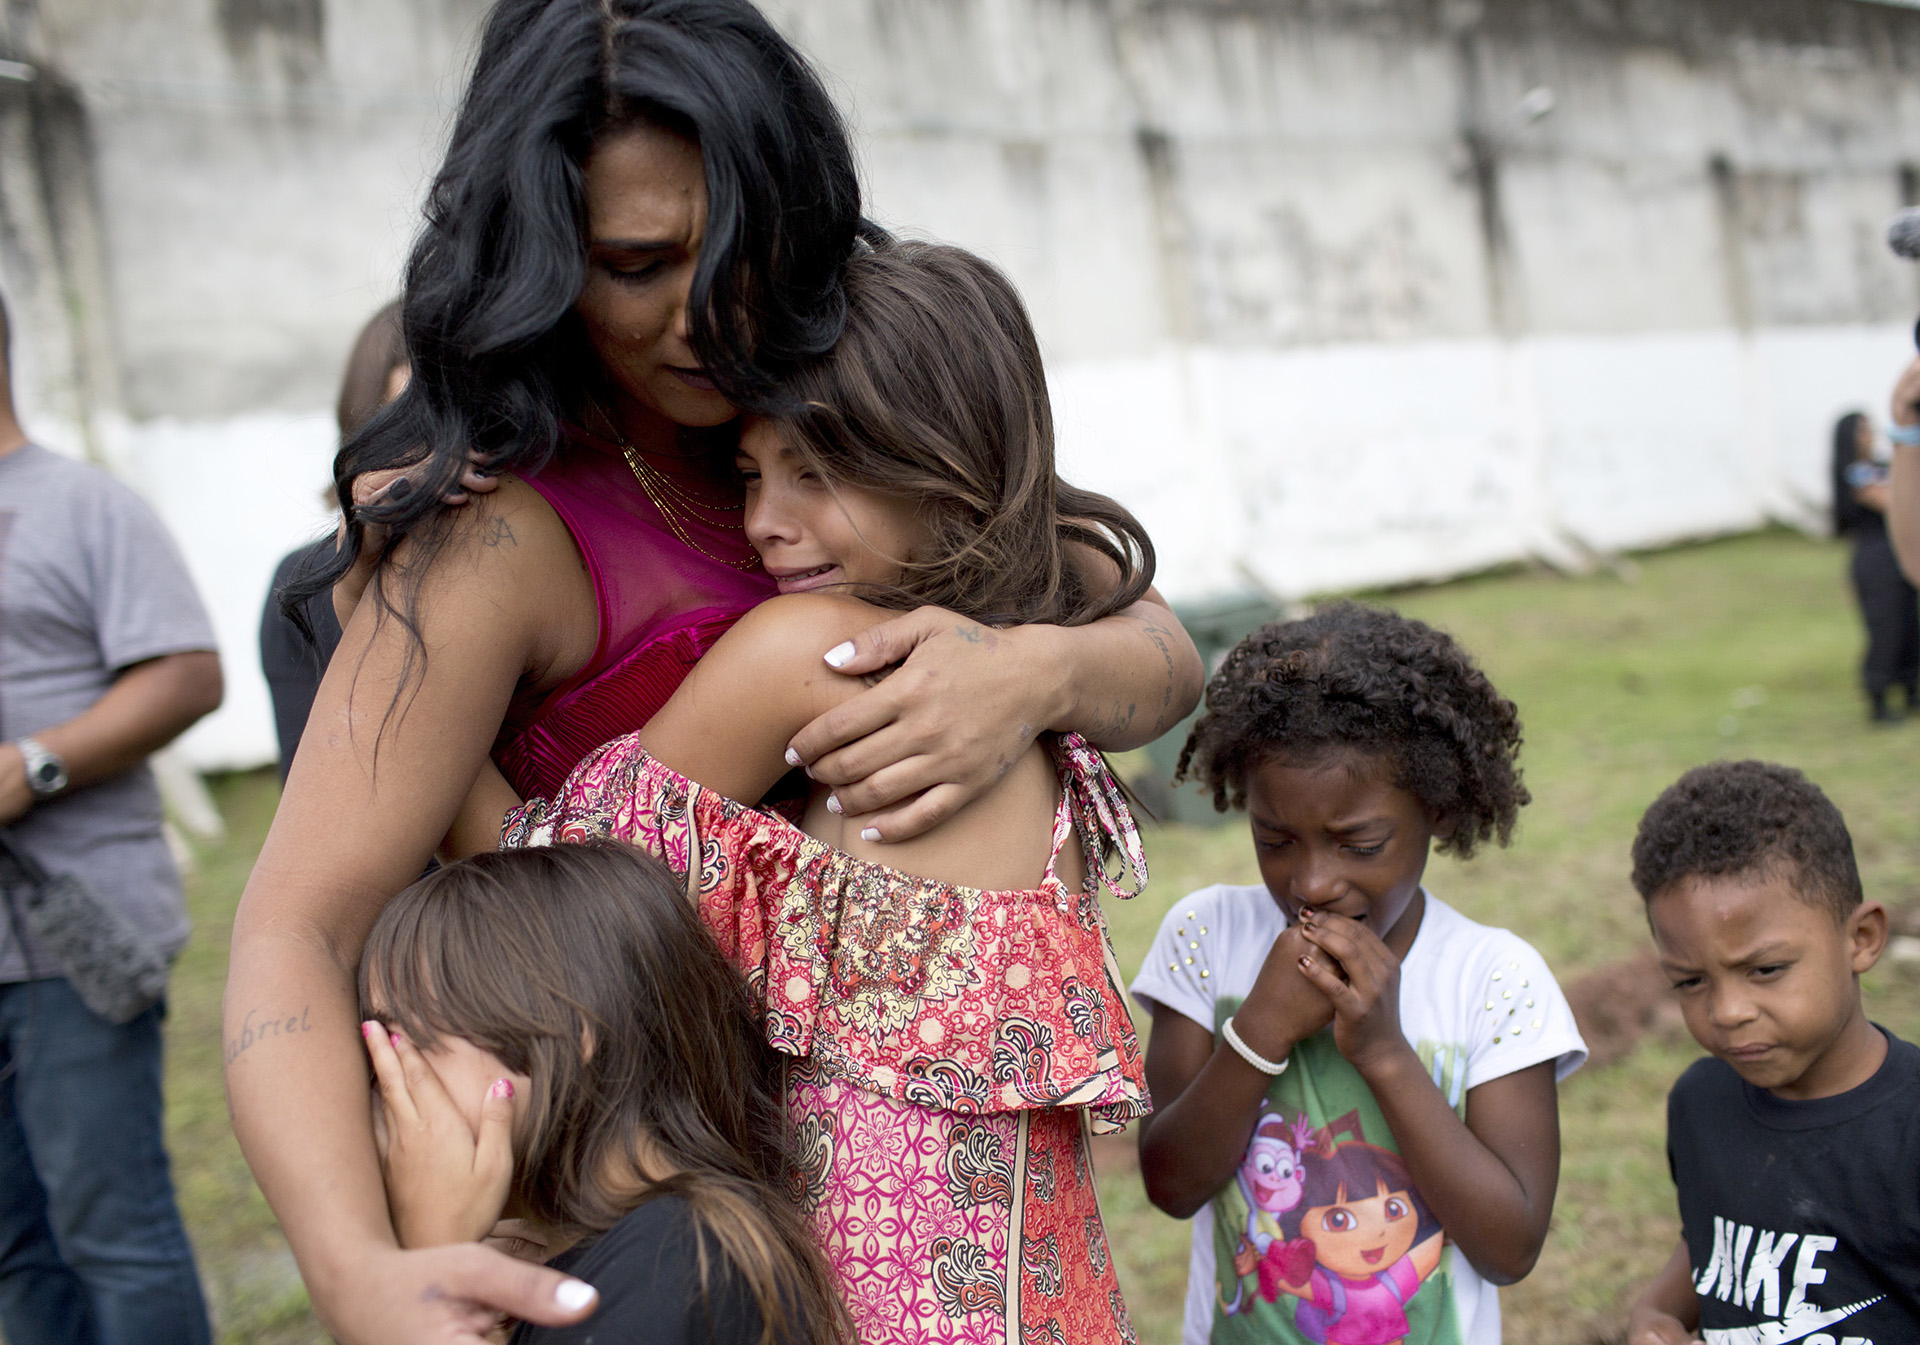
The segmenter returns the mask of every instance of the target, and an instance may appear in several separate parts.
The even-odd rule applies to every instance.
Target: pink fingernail
[[[492,1087],[489,1094],[495,1098],[510,1099],[514,1094],[514,1088],[510,1079],[500,1078]]]
[[[826,807],[829,812],[835,815],[843,815],[843,809],[836,795],[829,794],[826,803]]]
[[[826,663],[833,668],[840,668],[855,656],[855,646],[851,641],[841,643],[830,650],[823,656]]]
[[[360,1025],[363,1037],[370,1039],[380,1026],[375,1022],[370,1020],[364,1022]]]
[[[784,759],[789,766],[794,768],[798,768],[802,766],[802,760],[796,749],[788,748],[784,755]]]
[[[402,1044],[402,1036],[397,1031],[389,1033],[391,1045],[397,1050]]]

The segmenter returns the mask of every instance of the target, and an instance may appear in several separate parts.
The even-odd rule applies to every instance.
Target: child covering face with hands
[[[479,1241],[498,1230],[511,1251],[569,1273],[575,1300],[599,1297],[596,1313],[575,1328],[515,1328],[515,1345],[620,1340],[756,1345],[825,1345],[850,1338],[826,1268],[783,1190],[788,1166],[775,1059],[763,1042],[745,987],[703,928],[680,883],[649,857],[622,844],[598,843],[489,854],[439,870],[394,898],[372,930],[360,971],[363,1031],[377,1080],[376,1125],[394,1229],[406,1249]]]
[[[1142,1176],[1153,1203],[1176,1217],[1196,1216],[1184,1338],[1196,1342],[1495,1342],[1500,1338],[1497,1286],[1525,1276],[1544,1242],[1558,1177],[1557,1083],[1586,1056],[1570,1012],[1542,958],[1515,935],[1468,921],[1421,886],[1432,845],[1465,857],[1489,838],[1505,844],[1526,794],[1513,761],[1520,741],[1516,712],[1448,636],[1391,613],[1342,602],[1304,620],[1267,626],[1236,647],[1212,682],[1180,767],[1211,787],[1217,807],[1246,807],[1264,885],[1208,888],[1182,899],[1168,915],[1132,992],[1154,1016],[1146,1073],[1157,1107],[1140,1134]],[[1286,1135],[1296,1181],[1236,1180],[1254,1148],[1270,1148]]]

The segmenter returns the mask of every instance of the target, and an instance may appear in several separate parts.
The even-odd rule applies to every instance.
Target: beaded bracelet
[[[1290,1064],[1290,1057],[1284,1057],[1277,1063],[1266,1059],[1247,1046],[1235,1030],[1231,1015],[1222,1025],[1223,1038],[1230,1048],[1243,1060],[1254,1069],[1267,1076],[1276,1077],[1284,1073]]]

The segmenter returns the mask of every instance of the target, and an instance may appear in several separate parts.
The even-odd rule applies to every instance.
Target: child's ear
[[[1885,908],[1880,902],[1865,902],[1849,915],[1845,929],[1850,947],[1852,971],[1857,975],[1871,969],[1883,954],[1888,943],[1889,931],[1888,916]]]
[[[1435,841],[1443,843],[1451,841],[1459,825],[1460,819],[1458,813],[1443,813],[1436,815],[1430,815],[1429,828],[1431,836]]]

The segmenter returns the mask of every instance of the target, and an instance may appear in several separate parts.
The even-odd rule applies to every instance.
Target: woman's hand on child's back
[[[1396,1053],[1410,1049],[1401,1027],[1398,999],[1400,961],[1369,926],[1341,915],[1304,908],[1298,926],[1308,947],[1301,969],[1305,977],[1331,1004],[1335,1041],[1342,1055],[1366,1078],[1370,1065],[1383,1063]]]
[[[805,765],[810,778],[833,787],[847,815],[863,817],[887,841],[904,841],[930,830],[996,784],[1058,716],[1054,678],[1038,675],[1020,651],[1058,628],[1031,626],[999,631],[940,607],[924,606],[866,629],[825,655],[830,666],[847,675],[873,677],[892,668],[891,674],[803,727],[790,741],[788,761]]]
[[[481,1106],[477,1133],[450,1095],[440,1078],[412,1043],[372,1021],[362,1027],[376,1075],[382,1113],[376,1130],[392,1219],[401,1245],[406,1249],[480,1240],[488,1235],[502,1215],[512,1178],[512,1083],[504,1078],[491,1085]]]

